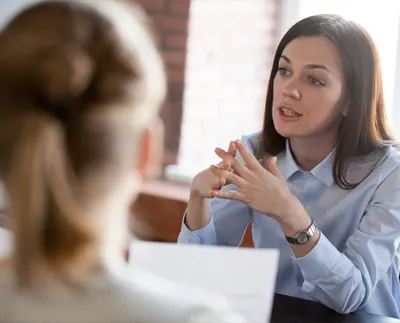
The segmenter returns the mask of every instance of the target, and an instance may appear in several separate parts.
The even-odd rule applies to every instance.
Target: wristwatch
[[[292,237],[286,236],[285,237],[288,243],[289,242],[291,244],[295,244],[300,245],[305,244],[310,240],[317,230],[317,229],[315,224],[313,220],[311,224],[305,231],[300,231],[296,233],[296,235]]]

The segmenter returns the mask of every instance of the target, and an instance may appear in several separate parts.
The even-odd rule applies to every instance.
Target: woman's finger
[[[232,168],[232,166],[230,162],[226,161],[223,160],[222,163],[221,168],[225,169],[226,170],[231,170]]]
[[[276,161],[276,157],[270,157],[267,161],[266,168],[270,173],[278,178],[283,181],[284,179],[284,178],[281,174],[277,166]]]
[[[229,172],[226,177],[226,181],[230,184],[236,185],[238,187],[242,187],[248,182],[241,177],[236,174]]]
[[[213,184],[212,188],[215,190],[217,190],[221,188],[221,187],[225,185],[225,180],[221,180],[220,175],[219,177],[221,168],[218,167],[214,165],[210,165],[209,169],[214,176],[213,179]],[[211,195],[211,192],[210,193]]]
[[[226,180],[228,174],[231,174],[231,172],[226,170],[222,168],[220,168],[214,165],[211,165],[209,168],[212,173],[219,178],[222,178]]]
[[[245,165],[241,163],[238,159],[234,159],[232,166],[233,169],[235,174],[237,174],[241,177],[246,180],[250,180],[252,176],[254,176],[251,170]]]
[[[215,152],[219,158],[223,159],[224,163],[232,163],[234,159],[234,157],[232,155],[220,148],[216,148],[215,151]]]
[[[232,191],[228,190],[224,191],[220,190],[217,190],[212,192],[213,197],[224,199],[236,200],[244,202],[244,195],[241,193],[237,191]]]
[[[218,166],[226,170],[231,171],[232,171],[231,161],[223,159],[222,162],[219,163]],[[233,157],[237,156],[236,155],[236,147],[233,141],[231,141],[228,148],[228,154]]]
[[[227,179],[223,177],[220,176],[218,180],[218,184],[220,188],[226,185],[227,181]]]
[[[232,168],[233,172],[246,180],[250,180],[251,176],[252,176],[252,172],[247,166],[247,165],[242,164],[238,159],[231,156],[221,148],[216,148],[215,151],[218,156],[224,160],[224,162],[230,163]],[[256,162],[258,163],[257,159]]]
[[[247,167],[253,171],[263,169],[259,162],[254,155],[248,148],[247,146],[243,144],[239,139],[235,143],[237,148],[243,159]]]
[[[236,157],[236,146],[234,142],[232,140],[229,145],[228,152],[228,154],[232,156],[232,157]]]
[[[213,174],[219,178],[219,181],[217,185],[215,185],[215,188],[218,189],[218,185],[221,187],[230,184],[236,185],[238,187],[242,187],[248,182],[244,179],[238,175],[230,171],[227,171],[219,168],[213,165],[209,167],[211,168],[210,169]]]

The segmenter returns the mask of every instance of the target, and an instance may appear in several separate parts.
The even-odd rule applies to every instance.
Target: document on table
[[[256,323],[264,323],[269,322],[271,313],[279,255],[279,251],[272,249],[260,249],[197,245],[189,245],[135,241],[131,246],[130,267],[145,270],[162,278],[188,286],[192,286],[224,297],[230,304],[233,310],[243,315],[247,322]]]

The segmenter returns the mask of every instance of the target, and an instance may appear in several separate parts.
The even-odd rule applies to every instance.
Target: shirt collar
[[[289,141],[290,140],[286,140],[286,149],[284,155],[285,164],[284,175],[286,181],[288,181],[292,175],[293,175],[299,171],[301,171],[301,170],[295,161],[291,152]]]
[[[327,186],[331,186],[334,182],[333,173],[333,162],[335,154],[335,150],[333,150],[326,158],[310,171],[311,174]],[[299,171],[304,173],[305,171],[298,166],[292,154],[290,147],[289,140],[286,140],[286,147],[284,155],[285,162],[285,166],[284,175],[286,181],[288,181],[293,175]]]

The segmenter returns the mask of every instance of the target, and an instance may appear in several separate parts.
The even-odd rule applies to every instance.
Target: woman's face
[[[291,138],[307,138],[332,134],[337,132],[340,120],[346,112],[345,107],[340,103],[341,96],[344,89],[344,78],[340,56],[336,48],[327,38],[319,36],[301,37],[290,42],[285,48],[279,60],[278,70],[274,80],[273,105],[273,121],[277,132],[284,137]]]

